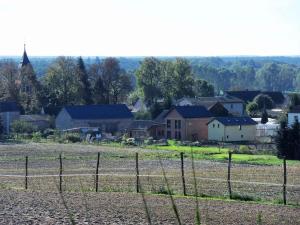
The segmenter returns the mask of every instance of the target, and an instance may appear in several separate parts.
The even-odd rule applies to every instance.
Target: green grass
[[[261,154],[257,155],[253,154],[232,154],[232,162],[241,164],[264,165],[282,165],[282,160],[277,158],[277,156],[273,155]],[[228,159],[228,152],[231,150],[227,148],[212,147],[192,147],[193,149],[194,158],[198,160],[208,160],[226,162]],[[184,152],[186,157],[191,157],[191,146],[176,146],[174,142],[169,142],[170,146],[146,146],[145,148],[154,150],[161,150],[173,152]],[[288,160],[288,165],[300,165],[299,161]]]

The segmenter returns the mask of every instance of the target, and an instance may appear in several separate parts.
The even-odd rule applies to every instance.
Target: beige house
[[[164,118],[166,126],[166,138],[170,139],[194,141],[199,140],[207,140],[208,134],[207,124],[212,117],[212,114],[203,106],[176,106],[171,108]]]
[[[256,137],[256,124],[257,124],[254,120],[249,117],[244,116],[246,117],[218,117],[211,120],[208,124],[208,140],[215,141],[233,142],[238,141],[254,141]]]

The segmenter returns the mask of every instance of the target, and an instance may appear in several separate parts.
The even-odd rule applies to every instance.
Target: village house
[[[175,105],[179,106],[196,105],[200,105],[205,106],[209,111],[211,107],[212,107],[217,103],[219,103],[227,110],[229,114],[237,116],[243,115],[245,114],[245,110],[244,101],[235,97],[231,96],[216,96],[214,97],[208,97],[188,98],[182,98],[176,101]],[[226,116],[225,114],[222,116]]]
[[[62,130],[74,128],[87,127],[98,127],[103,132],[115,134],[117,132],[123,132],[128,129],[133,120],[133,116],[129,109],[128,109],[126,105],[122,104],[107,105],[103,104],[104,105],[85,105],[69,106],[63,107],[57,116],[55,122],[56,128]]]
[[[208,121],[211,119],[212,115],[204,106],[200,106],[176,106],[170,109],[166,115],[165,115],[164,119],[166,126],[166,138],[170,139],[185,140],[192,141],[203,140],[207,140],[208,136],[208,132],[207,125]]]
[[[20,110],[16,103],[14,102],[0,102],[0,116],[2,120],[3,125],[5,134],[9,134],[11,125],[14,121],[19,119],[20,115]]]
[[[214,118],[207,123],[208,127],[208,140],[213,141],[233,142],[238,141],[254,141],[256,137],[256,124],[257,124],[254,120],[249,117],[245,116],[241,116],[243,117],[220,117]]]
[[[136,138],[145,139],[151,137],[154,139],[158,140],[164,138],[165,136],[165,124],[164,124],[149,120],[134,120],[128,129],[129,136],[132,138]]]
[[[290,111],[288,113],[288,126],[291,127],[296,121],[300,122],[300,105],[298,105],[293,107],[292,107]]]

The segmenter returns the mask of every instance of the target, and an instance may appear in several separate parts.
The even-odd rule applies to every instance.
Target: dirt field
[[[161,162],[166,172],[169,184],[173,193],[181,195],[183,191],[179,155],[163,151],[157,152],[150,150],[130,148],[119,149],[100,146],[82,145],[40,144],[31,143],[27,144],[16,144],[0,145],[0,200],[2,209],[0,213],[0,224],[13,224],[25,222],[21,224],[55,224],[69,223],[70,221],[61,197],[58,193],[58,183],[59,160],[58,155],[62,153],[63,163],[63,181],[62,185],[64,198],[77,224],[146,224],[144,205],[140,194],[135,194],[136,188],[135,152],[139,152],[140,188],[145,191],[153,194],[160,193],[166,193],[166,183],[162,174]],[[202,219],[202,224],[256,224],[257,217],[260,211],[264,224],[300,224],[300,208],[278,205],[269,205],[254,203],[208,200],[202,199],[200,204]],[[233,163],[232,170],[232,189],[234,193],[244,196],[249,196],[256,200],[260,199],[271,202],[282,202],[282,183],[283,179],[281,166],[261,166]],[[200,160],[195,162],[198,191],[200,196],[223,197],[228,197],[227,178],[227,163]],[[147,204],[150,209],[153,224],[176,224],[168,196],[159,196],[147,195]],[[300,200],[300,167],[288,165],[288,189],[287,197],[288,203],[299,204]],[[195,202],[190,198],[176,198],[183,224],[194,224]],[[192,172],[192,160],[185,158],[184,165],[187,193],[191,195],[195,194]],[[100,152],[99,185],[100,193],[95,193],[95,172],[97,152]],[[25,158],[26,154],[29,158],[28,171],[28,190],[24,191]]]
[[[64,205],[62,199],[58,193],[42,192],[6,191],[0,191],[1,204],[0,221],[1,224],[70,224],[70,215],[77,224],[147,224],[143,201],[139,194],[121,193],[93,193],[88,194],[76,193],[64,193],[63,195],[68,211]],[[228,202],[213,200],[200,200],[201,223],[208,225],[224,224],[239,225],[250,225],[257,224],[257,219],[260,212],[262,219],[262,224],[267,225],[277,225],[284,224],[295,225],[300,224],[300,209],[290,207],[234,202]],[[151,219],[153,224],[177,224],[175,218],[168,196],[146,196],[146,201],[150,211]],[[194,199],[180,198],[176,198],[176,202],[182,224],[194,224],[195,210],[195,203]]]

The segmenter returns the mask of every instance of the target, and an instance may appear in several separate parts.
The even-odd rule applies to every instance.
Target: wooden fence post
[[[98,192],[98,187],[99,173],[99,164],[100,156],[100,152],[98,152],[97,159],[96,174],[96,185],[95,183],[96,187],[96,192]]]
[[[283,202],[285,206],[287,203],[286,194],[287,194],[286,190],[287,180],[287,172],[286,163],[286,159],[284,156],[283,161],[283,173],[284,177],[283,188]]]
[[[135,156],[136,160],[136,190],[138,194],[140,191],[140,187],[139,172],[138,158],[138,154],[136,151],[136,158]]]
[[[184,153],[182,152],[180,153],[181,159],[181,175],[182,179],[183,191],[184,196],[186,196],[186,185],[185,181],[184,166]]]
[[[228,174],[227,179],[228,187],[228,191],[230,199],[232,198],[232,194],[231,183],[231,164],[232,156],[232,152],[229,152],[228,163]]]
[[[26,156],[25,159],[25,188],[27,191],[28,187],[28,156]]]
[[[59,191],[62,192],[62,157],[60,153],[59,158],[60,162],[59,177]]]

